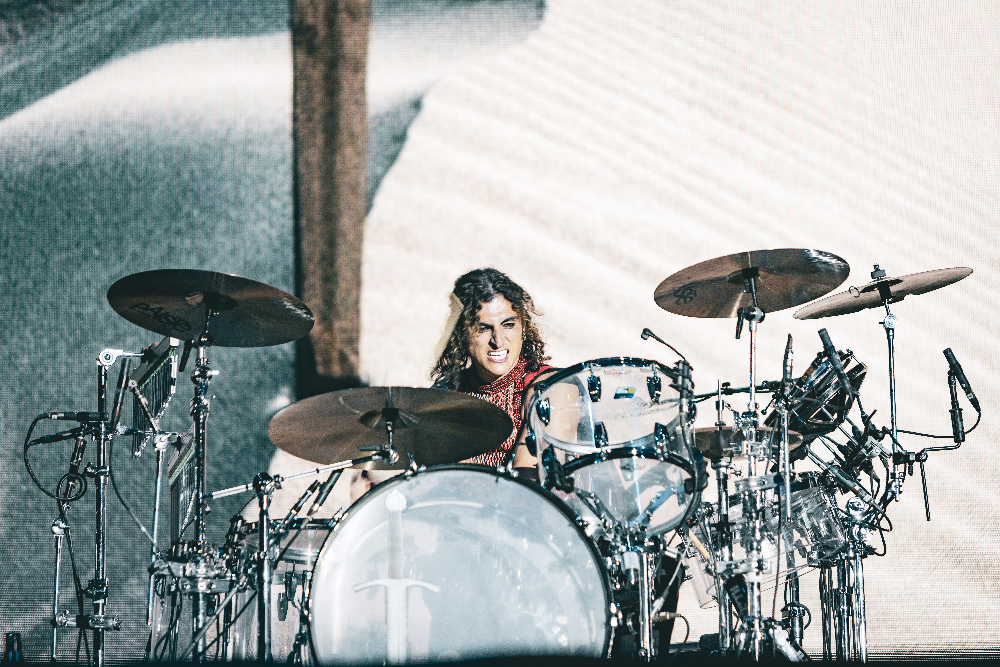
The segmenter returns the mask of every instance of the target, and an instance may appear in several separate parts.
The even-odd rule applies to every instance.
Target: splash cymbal
[[[830,253],[807,249],[774,249],[743,252],[708,260],[681,270],[662,281],[654,292],[654,300],[663,310],[684,316],[708,318],[736,318],[738,309],[753,305],[751,295],[746,291],[745,280],[754,277],[758,304],[765,313],[780,311],[813,300],[830,292],[846,280],[850,269],[846,261]]]
[[[898,278],[882,277],[859,288],[853,287],[847,291],[821,299],[796,311],[793,316],[797,319],[815,319],[852,313],[882,305],[886,302],[895,303],[910,295],[922,294],[946,286],[963,279],[973,272],[972,268],[956,267],[912,274]]]

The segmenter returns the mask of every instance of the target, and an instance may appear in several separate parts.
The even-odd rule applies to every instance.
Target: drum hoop
[[[407,481],[412,477],[437,471],[460,470],[485,474],[515,482],[545,498],[568,519],[569,523],[590,551],[596,570],[601,581],[605,600],[603,609],[605,614],[604,625],[605,633],[602,652],[602,659],[610,657],[612,634],[611,620],[613,599],[610,576],[597,545],[584,531],[575,512],[561,499],[551,491],[528,479],[517,477],[500,468],[477,464],[466,464],[456,463],[420,467],[414,472],[406,471],[374,486],[354,502],[336,522],[317,553],[313,566],[313,570],[320,565],[328,545],[332,543],[339,531],[340,526],[350,518],[357,508],[370,501],[390,487]],[[312,645],[313,635],[309,633],[310,651],[316,652]]]
[[[546,434],[543,439],[548,443],[559,449],[575,455],[587,455],[615,451],[622,449],[643,449],[651,447],[651,443],[655,443],[655,433],[650,433],[631,440],[609,444],[603,447],[596,447],[583,444],[570,443]],[[674,415],[672,419],[663,426],[675,429],[683,426],[679,415]],[[692,443],[690,434],[686,434],[685,443],[689,454],[693,456],[695,448]],[[529,423],[526,427],[531,433],[535,432]]]
[[[696,476],[694,466],[689,462],[683,460],[671,453],[664,454],[651,447],[620,446],[612,448],[606,448],[569,461],[563,465],[565,472],[572,472],[600,462],[625,458],[637,458],[647,460],[657,460],[664,463],[669,463],[681,469],[692,477]]]
[[[603,368],[619,366],[630,367],[654,367],[673,380],[677,380],[679,375],[676,370],[657,361],[633,357],[622,357],[614,357],[600,358],[581,362],[550,375],[534,383],[536,397],[546,389],[562,380],[583,370],[590,368]]]

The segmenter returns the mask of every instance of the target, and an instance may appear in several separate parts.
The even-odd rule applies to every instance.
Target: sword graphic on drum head
[[[440,592],[440,586],[403,577],[403,547],[402,514],[407,504],[407,499],[399,490],[393,490],[386,496],[385,505],[389,513],[388,577],[354,586],[355,593],[373,586],[385,586],[386,634],[386,659],[389,664],[402,664],[407,662],[408,592],[410,587],[418,586],[436,593]]]

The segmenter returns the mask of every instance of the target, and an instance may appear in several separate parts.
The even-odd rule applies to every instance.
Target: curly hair
[[[462,372],[472,364],[469,352],[470,330],[477,323],[481,307],[501,295],[510,303],[522,321],[523,337],[521,356],[525,359],[527,371],[536,371],[549,357],[545,356],[544,343],[532,317],[538,315],[532,300],[525,290],[515,283],[505,274],[493,268],[481,268],[469,272],[456,279],[454,293],[462,304],[462,312],[453,329],[446,345],[432,372],[432,378],[436,386],[457,390],[460,386]]]

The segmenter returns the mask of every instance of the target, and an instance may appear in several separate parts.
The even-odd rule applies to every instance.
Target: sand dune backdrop
[[[1000,207],[1000,7],[975,2],[698,2],[681,0],[416,1],[373,1],[368,71],[369,207],[363,249],[360,370],[366,384],[426,386],[454,278],[472,268],[495,265],[526,287],[539,307],[552,364],[623,355],[675,362],[672,352],[638,335],[647,325],[691,360],[697,392],[748,381],[749,338],[734,339],[735,320],[686,318],[663,311],[652,300],[658,282],[684,267],[721,255],[766,248],[810,248],[837,254],[852,266],[845,288],[865,284],[875,263],[894,276],[959,265],[975,271],[958,284],[896,303],[895,363],[901,428],[949,433],[946,346],[954,349],[984,407],[983,421],[959,451],[932,454],[926,468],[933,521],[925,521],[919,475],[908,479],[900,502],[891,505],[886,557],[865,560],[871,652],[996,653],[1000,640],[994,619],[999,611],[996,447],[998,398],[995,312],[1000,308],[996,220]],[[31,417],[48,410],[93,409],[94,359],[103,348],[137,349],[160,338],[117,317],[105,300],[106,289],[120,277],[155,268],[194,268],[233,273],[294,291],[290,44],[285,3],[217,3],[188,7],[139,2],[98,3],[0,51],[0,237],[4,387],[0,392],[0,629],[24,632],[29,658],[47,657],[54,505],[29,481],[20,448]],[[271,446],[265,431],[271,415],[295,400],[293,346],[215,350],[209,487],[246,483],[259,470],[293,471],[300,464]],[[798,374],[821,348],[819,327],[869,366],[861,397],[879,425],[888,424],[888,352],[879,309],[818,321],[796,321],[789,310],[768,314],[758,332],[759,378],[778,379],[787,334],[793,334]],[[116,500],[112,502],[112,609],[125,627],[109,639],[113,659],[139,659],[145,645],[145,568],[149,546]],[[152,458],[114,457],[122,495],[148,521],[153,477]],[[91,495],[71,510],[82,578],[93,574]],[[687,583],[680,597],[692,639],[715,631],[716,610],[700,609]],[[54,485],[69,453],[55,447],[37,454],[43,479]],[[167,422],[185,430],[192,383],[183,375]],[[215,502],[210,520],[217,539],[246,497]],[[805,603],[819,616],[814,573],[804,581]],[[817,654],[819,621],[806,631],[807,649]],[[915,450],[931,444],[907,435],[902,444]],[[61,649],[71,658],[76,640],[66,632]],[[715,422],[706,402],[698,426]],[[106,41],[85,41],[100,24]],[[66,576],[63,607],[74,605]]]

